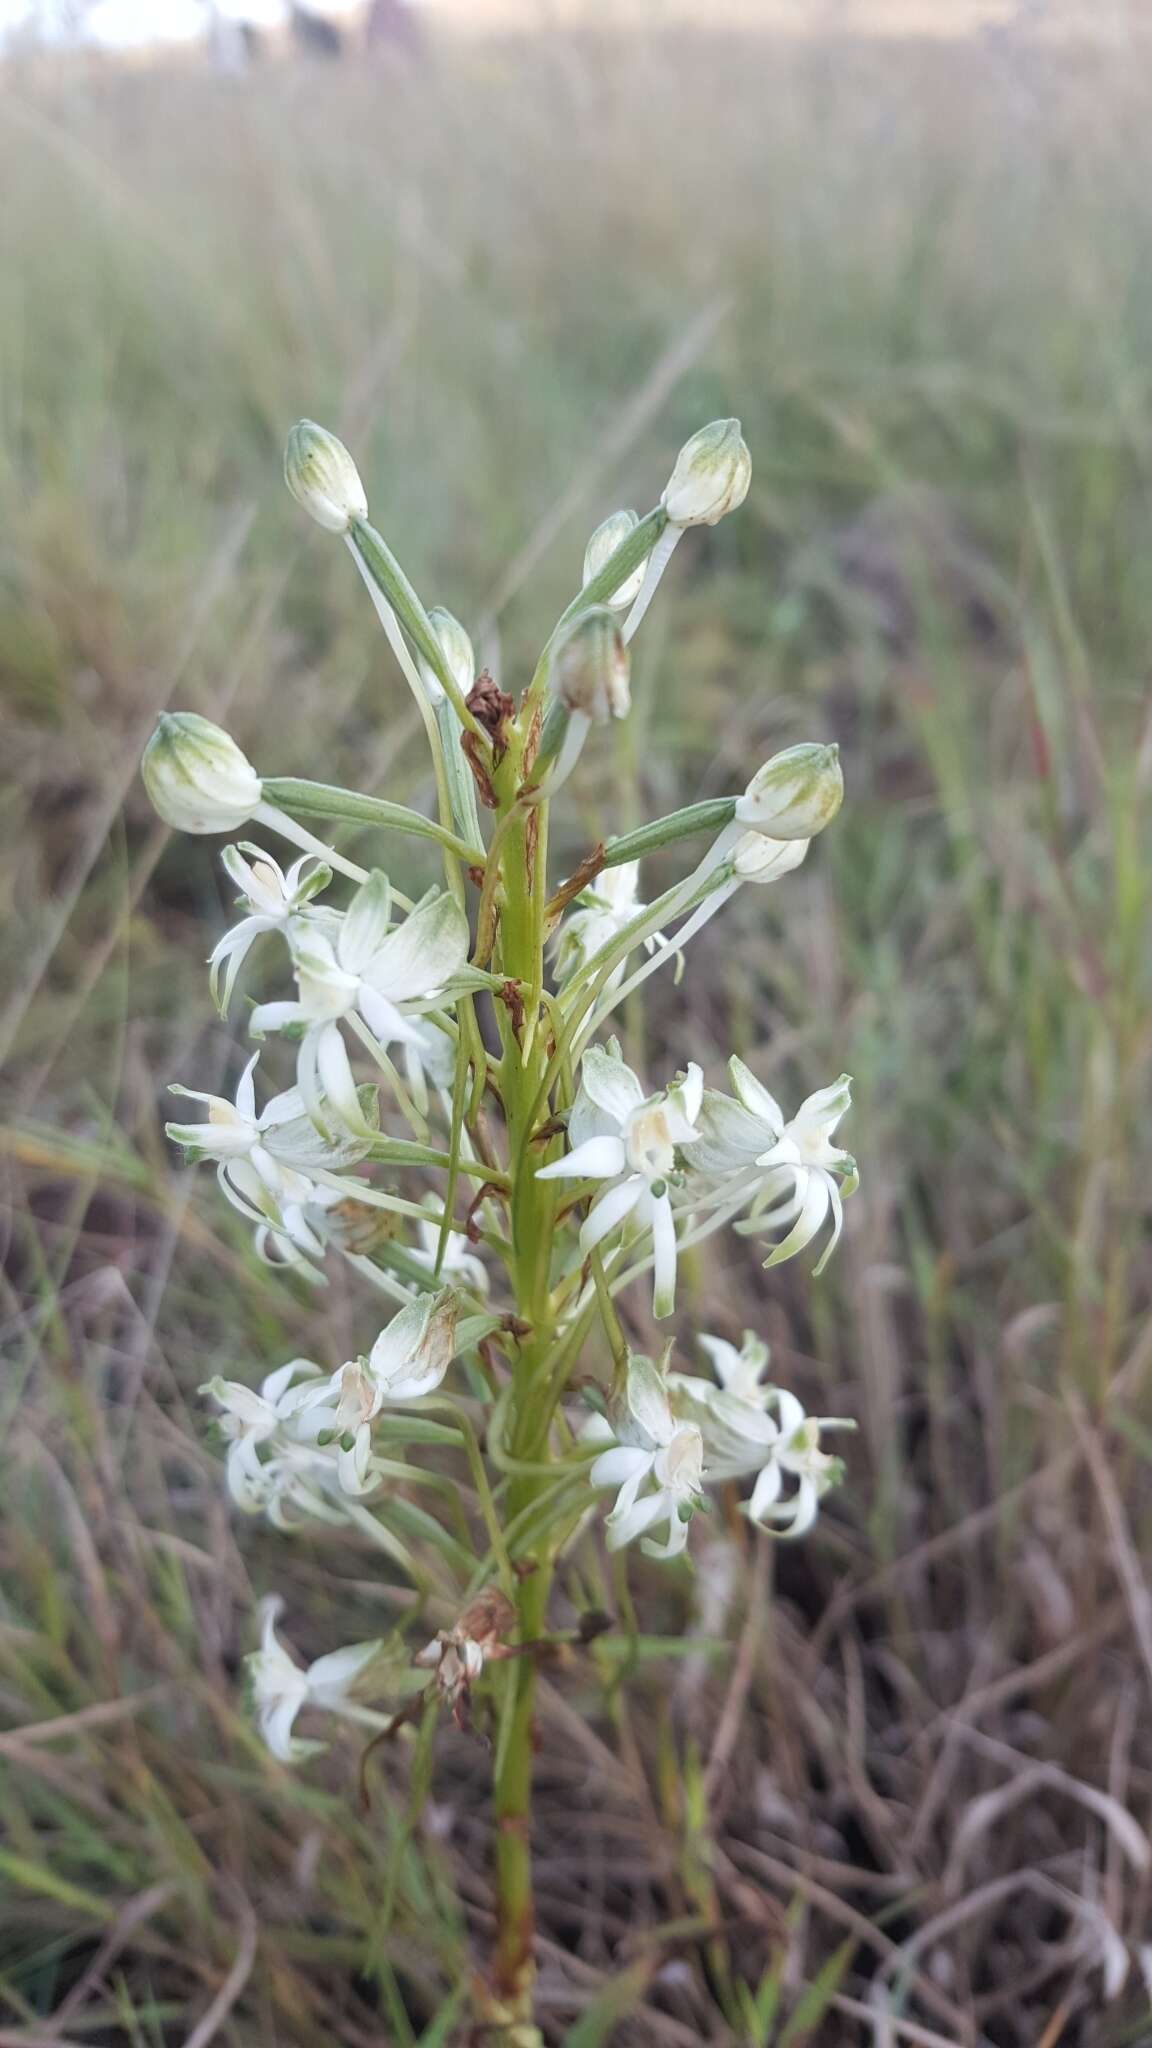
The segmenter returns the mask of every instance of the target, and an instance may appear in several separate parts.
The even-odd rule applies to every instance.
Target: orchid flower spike
[[[615,1039],[607,1050],[593,1045],[584,1054],[579,1092],[569,1120],[570,1151],[561,1159],[538,1170],[537,1178],[606,1181],[581,1230],[581,1248],[587,1254],[630,1217],[653,1234],[653,1314],[660,1318],[670,1314],[674,1307],[677,1249],[670,1190],[681,1178],[677,1162],[678,1148],[694,1144],[703,1091],[701,1069],[692,1062],[683,1077],[662,1093],[647,1097],[637,1076],[624,1062]]]

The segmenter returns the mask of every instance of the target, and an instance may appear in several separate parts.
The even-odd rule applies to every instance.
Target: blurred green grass
[[[1138,1968],[1112,1997],[1101,1962],[1143,1939],[1149,1882],[1123,1824],[1149,1825],[1148,1619],[1147,884],[1152,93],[1138,51],[726,39],[708,34],[445,45],[415,68],[264,68],[241,82],[181,71],[6,81],[0,93],[0,693],[6,741],[0,1042],[7,1056],[0,1733],[0,2042],[407,2042],[463,2039],[455,2005],[489,1925],[484,1751],[447,1735],[417,1827],[399,1761],[361,1812],[352,1751],[291,1782],[263,1757],[240,1712],[237,1676],[258,1592],[286,1590],[294,1640],[317,1650],[406,1621],[407,1599],[348,1538],[299,1545],[229,1520],[196,1386],[292,1353],[350,1356],[371,1307],[334,1289],[318,1305],[259,1269],[207,1182],[181,1176],[162,1137],[165,1083],[233,1073],[232,1035],[211,1024],[202,962],[226,912],[214,846],[168,840],[144,804],[135,765],[156,708],[183,705],[223,718],[265,772],[316,773],[427,800],[418,733],[342,552],[304,530],[278,479],[284,429],[302,412],[341,428],[355,448],[377,517],[427,600],[450,604],[513,683],[572,590],[587,532],[619,502],[651,503],[680,441],[706,417],[738,412],[756,461],[745,512],[683,548],[637,654],[636,713],[614,763],[601,752],[578,783],[560,869],[599,831],[743,781],[749,764],[793,737],[841,738],[849,802],[803,874],[709,930],[680,995],[628,1020],[636,1054],[743,1052],[786,1097],[853,1071],[852,1144],[866,1175],[843,1250],[821,1283],[772,1275],[734,1242],[692,1269],[690,1318],[705,1329],[764,1328],[782,1375],[825,1410],[859,1417],[849,1483],[811,1547],[755,1557],[719,1529],[692,1580],[641,1572],[644,1625],[697,1645],[687,1660],[645,1658],[622,1690],[610,1652],[549,1685],[541,1731],[541,2003],[555,2041],[1080,2043],[1105,2048],[1149,2038]]]

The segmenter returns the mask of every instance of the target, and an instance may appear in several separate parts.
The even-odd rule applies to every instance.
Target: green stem
[[[513,1460],[544,1469],[515,1474],[508,1486],[507,1522],[527,1518],[549,1480],[547,1453],[551,1407],[545,1364],[551,1347],[550,1278],[554,1196],[550,1183],[538,1181],[525,1158],[527,1131],[544,1071],[545,1033],[537,1028],[543,1012],[542,906],[547,893],[543,856],[543,804],[531,816],[516,802],[521,770],[521,743],[515,740],[500,768],[497,785],[502,814],[497,830],[502,856],[503,907],[499,932],[500,969],[528,992],[522,1023],[506,1020],[499,1082],[506,1115],[510,1159],[521,1163],[514,1174],[511,1205],[512,1279],[518,1314],[531,1328],[520,1345],[513,1369],[511,1451]],[[497,1919],[494,1988],[502,2024],[531,2020],[534,1928],[530,1840],[535,1661],[529,1654],[515,1661],[506,1677],[495,1773]],[[520,1641],[533,1641],[545,1632],[552,1568],[551,1548],[543,1540],[533,1554],[518,1558],[517,1610]]]

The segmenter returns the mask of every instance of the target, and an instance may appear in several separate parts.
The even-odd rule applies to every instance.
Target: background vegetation
[[[540,1992],[549,2042],[1031,2048],[1148,2042],[1151,1610],[1143,1566],[1150,1523],[1146,805],[1152,624],[1152,90],[1140,47],[796,42],[683,35],[443,46],[412,68],[267,67],[237,81],[187,71],[3,81],[0,114],[0,681],[4,723],[5,1350],[0,1555],[0,2044],[426,2044],[463,2040],[462,1991],[490,1930],[485,1749],[446,1730],[428,1795],[394,1756],[359,1803],[355,1744],[292,1776],[266,1758],[242,1714],[236,1677],[261,1592],[285,1591],[291,1638],[306,1655],[418,1618],[352,1537],[293,1543],[229,1515],[198,1384],[304,1352],[334,1363],[359,1349],[375,1306],[341,1286],[310,1295],[263,1272],[208,1177],[181,1174],[162,1135],[166,1082],[234,1077],[236,1036],[211,1022],[202,963],[228,912],[214,843],[167,840],[135,778],[156,709],[194,707],[226,722],[259,765],[428,799],[419,733],[346,557],[303,523],[278,479],[285,427],[306,412],[346,434],[379,520],[426,597],[460,613],[511,683],[572,591],[586,534],[617,503],[652,503],[681,439],[714,414],[739,413],[757,464],[745,512],[681,549],[638,652],[635,713],[618,753],[589,749],[563,860],[603,829],[739,783],[776,744],[830,735],[843,742],[849,801],[801,875],[710,927],[691,977],[628,1026],[637,1057],[742,1054],[789,1100],[849,1068],[864,1187],[827,1275],[762,1274],[749,1246],[717,1239],[691,1272],[684,1325],[770,1336],[777,1371],[816,1410],[858,1417],[848,1485],[803,1547],[755,1543],[733,1512],[700,1531],[695,1572],[632,1563],[636,1610],[679,1656],[632,1637],[624,1582],[605,1582],[618,1633],[548,1678],[540,1734]]]

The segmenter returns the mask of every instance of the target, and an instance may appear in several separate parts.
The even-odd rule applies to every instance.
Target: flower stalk
[[[304,513],[347,545],[425,725],[436,784],[436,818],[384,797],[257,770],[230,737],[194,714],[165,715],[145,758],[145,782],[162,817],[188,832],[244,831],[223,857],[243,914],[212,948],[211,991],[257,1040],[233,1099],[184,1088],[201,1110],[169,1131],[190,1162],[212,1162],[223,1198],[252,1230],[255,1256],[309,1285],[353,1288],[366,1328],[358,1357],[288,1363],[211,1383],[234,1505],[288,1530],[349,1527],[373,1543],[386,1570],[456,1614],[429,1642],[358,1644],[301,1662],[280,1643],[272,1614],[250,1668],[258,1726],[278,1760],[305,1764],[317,1745],[294,1724],[318,1716],[388,1736],[446,1706],[462,1728],[475,1712],[494,1726],[492,1785],[496,1938],[476,2016],[487,2037],[517,2048],[536,2042],[531,1822],[538,1656],[563,1640],[575,1655],[591,1636],[549,1627],[552,1596],[600,1505],[608,1548],[673,1562],[692,1549],[692,1521],[713,1483],[746,1483],[749,1522],[781,1538],[804,1534],[843,1470],[795,1392],[766,1381],[767,1352],[757,1339],[702,1338],[715,1378],[688,1371],[670,1343],[658,1361],[630,1349],[628,1289],[650,1272],[652,1317],[673,1315],[681,1251],[724,1227],[762,1238],[770,1267],[819,1240],[828,1259],[858,1174],[832,1136],[850,1104],[847,1076],[807,1097],[789,1118],[748,1067],[731,1062],[732,1095],[709,1086],[687,1048],[679,1068],[641,1077],[599,1033],[620,1001],[688,950],[738,889],[784,879],[835,815],[843,788],[835,748],[809,742],[774,756],[743,790],[691,805],[589,849],[558,874],[550,857],[551,820],[569,774],[604,758],[630,709],[627,650],[682,536],[739,506],[751,469],[737,421],[723,420],[691,438],[655,511],[611,513],[588,542],[581,588],[552,633],[518,704],[475,670],[470,639],[452,613],[425,605],[368,515],[368,496],[349,451],[322,427],[303,421],[288,441],[286,480]],[[390,852],[401,838],[427,843],[443,873],[413,902],[390,883]],[[647,902],[640,863],[701,836],[709,842],[696,864]],[[354,825],[367,868],[338,855],[311,827]],[[290,841],[302,856],[285,869],[248,835],[258,827]]]

